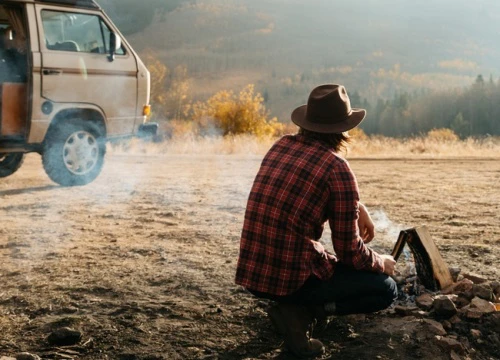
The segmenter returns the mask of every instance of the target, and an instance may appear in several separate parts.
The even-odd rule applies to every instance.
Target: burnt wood
[[[428,289],[435,291],[448,287],[453,281],[447,265],[442,258],[437,247],[432,239],[428,229],[424,226],[401,231],[392,253],[393,257],[397,261],[402,252],[405,245],[408,244],[414,259],[418,277],[422,284]]]

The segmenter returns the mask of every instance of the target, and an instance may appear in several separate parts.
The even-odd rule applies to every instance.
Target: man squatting
[[[396,282],[389,276],[394,274],[395,262],[391,255],[380,255],[365,245],[374,238],[374,225],[365,207],[361,203],[356,179],[347,161],[337,154],[349,143],[348,131],[359,125],[366,115],[365,109],[352,109],[345,86],[326,84],[313,89],[306,104],[292,111],[291,119],[300,128],[297,134],[284,136],[273,145],[264,158],[249,195],[241,239],[236,275],[236,282],[257,297],[273,300],[275,304],[268,310],[268,315],[278,332],[282,334],[288,350],[298,357],[310,357],[324,353],[324,346],[319,340],[311,338],[312,323],[325,320],[327,315],[338,315],[375,312],[389,307],[397,296]],[[319,241],[327,220],[331,229],[334,254],[329,253]]]

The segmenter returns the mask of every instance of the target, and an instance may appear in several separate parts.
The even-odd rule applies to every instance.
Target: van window
[[[111,30],[109,28],[99,16],[93,15],[66,12],[42,10],[42,20],[45,36],[46,47],[50,50],[104,54],[108,54],[110,49],[108,49]],[[123,47],[115,52],[118,55],[124,55],[125,52]]]

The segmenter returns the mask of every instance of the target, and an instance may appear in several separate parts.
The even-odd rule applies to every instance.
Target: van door
[[[113,27],[98,12],[82,9],[71,9],[37,4],[36,9],[40,38],[40,48],[42,60],[42,97],[57,103],[67,103],[90,104],[99,107],[104,113],[107,119],[107,128],[108,136],[127,135],[132,133],[137,109],[137,64],[134,56],[125,43],[118,50],[113,61],[108,60],[110,38]]]

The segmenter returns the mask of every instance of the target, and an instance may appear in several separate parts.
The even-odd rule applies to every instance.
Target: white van
[[[146,67],[109,18],[93,0],[1,0],[0,5],[0,177],[9,176],[21,166],[25,154],[29,152],[41,153],[44,170],[54,182],[67,186],[87,184],[95,179],[101,171],[108,139],[146,134],[153,135],[157,133],[157,124],[146,122],[150,109],[150,75]]]

